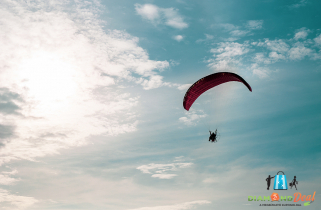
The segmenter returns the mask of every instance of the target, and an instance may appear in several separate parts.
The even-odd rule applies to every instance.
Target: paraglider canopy
[[[203,78],[202,78],[193,84],[187,91],[184,97],[183,103],[183,107],[188,111],[194,102],[201,94],[210,89],[216,86],[227,82],[234,81],[240,82],[244,84],[251,92],[253,90],[252,89],[250,85],[240,76],[234,73],[228,72],[219,72],[207,76]]]

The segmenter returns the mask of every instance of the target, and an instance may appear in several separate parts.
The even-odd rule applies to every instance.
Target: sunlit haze
[[[315,192],[315,200],[307,208],[316,210],[320,207],[321,113],[321,27],[320,23],[321,2],[316,0],[268,1],[221,0],[209,1],[176,0],[170,1],[130,0],[0,0],[0,210],[67,210],[72,209],[103,210],[169,210],[258,209],[264,201],[249,201],[247,196],[271,196],[273,189],[267,189],[267,177],[281,171],[285,173],[289,184],[295,175],[298,182],[296,188],[279,191],[280,196],[293,196],[296,191],[304,195],[311,195]],[[201,78],[218,72],[231,72],[241,76],[252,88],[252,93],[242,82],[228,82],[217,86],[200,95],[188,111],[183,108],[183,99],[187,90]],[[216,142],[210,142],[210,132],[217,130]],[[270,210],[288,208],[281,206],[269,206]],[[306,208],[301,200],[296,209]]]

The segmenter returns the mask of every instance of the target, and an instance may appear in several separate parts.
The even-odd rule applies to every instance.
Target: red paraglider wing
[[[243,78],[238,75],[234,73],[228,72],[219,72],[207,76],[199,80],[192,85],[187,91],[184,98],[183,104],[184,108],[188,111],[194,102],[201,94],[210,89],[216,86],[227,82],[234,81],[240,82],[244,84],[251,92],[252,90],[251,86],[243,79]]]

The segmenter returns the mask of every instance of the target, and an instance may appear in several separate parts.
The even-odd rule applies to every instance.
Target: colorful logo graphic
[[[288,189],[287,184],[286,176],[283,171],[279,171],[275,177],[274,188],[274,190],[286,190]],[[284,173],[282,174],[284,175],[279,175],[280,172]]]
[[[263,203],[259,203],[259,206],[308,206],[312,204],[315,200],[316,191],[314,191],[314,193],[309,195],[305,195],[298,192],[294,193],[293,196],[287,195],[279,195],[278,193],[274,192],[269,196],[262,195],[258,196],[252,196],[254,195],[248,196],[248,200],[249,202],[258,201]],[[283,171],[279,171],[275,176],[271,177],[269,174],[267,178],[266,177],[267,185],[267,189],[268,191],[271,183],[271,180],[275,178],[274,183],[274,190],[288,190],[288,185],[287,181],[286,176]],[[289,184],[290,188],[295,187],[296,191],[298,182],[295,175],[294,178]],[[285,202],[291,202],[289,203],[283,203]],[[267,203],[270,201],[272,203]],[[281,173],[283,174],[278,174]],[[278,202],[273,202],[276,201]],[[303,202],[305,203],[300,203]]]
[[[306,202],[305,204],[304,202],[304,206],[306,206],[310,205],[310,202]]]
[[[279,197],[278,193],[272,193],[271,198],[272,201],[279,201],[280,197]]]
[[[271,183],[272,179],[274,179],[275,177],[274,184],[274,190],[286,190],[288,189],[288,185],[286,176],[283,171],[279,171],[276,176],[271,177],[270,175],[266,178],[267,184],[267,190],[269,190]],[[294,186],[297,191],[297,187],[298,181],[296,180],[296,176],[294,176],[294,178],[289,184],[292,190],[292,186],[293,188]],[[284,174],[279,174],[279,173],[283,173]]]

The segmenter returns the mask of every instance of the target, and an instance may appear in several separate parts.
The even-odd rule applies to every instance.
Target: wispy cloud
[[[263,24],[263,20],[249,20],[246,25],[246,29],[247,28],[251,30],[256,30],[261,29]]]
[[[222,27],[226,30],[229,31],[237,30],[239,27],[229,23],[224,23],[222,24],[218,25]]]
[[[214,36],[209,34],[205,34],[205,39],[200,39],[196,40],[196,43],[206,42],[213,39],[214,37]]]
[[[190,162],[186,163],[187,162],[181,162],[183,161],[183,157],[181,156],[182,157],[175,158],[174,163],[162,164],[158,164],[152,163],[147,165],[143,165],[136,168],[137,169],[146,174],[152,174],[151,178],[152,177],[154,178],[165,179],[171,179],[178,175],[171,172],[177,171],[181,169],[190,167],[194,164]]]
[[[251,35],[253,30],[257,30],[262,29],[263,24],[263,20],[249,20],[242,26],[238,26],[228,23],[223,24],[219,24],[219,26],[225,29],[231,35],[234,40],[238,38],[236,37],[241,37],[247,35]]]
[[[302,43],[297,42],[297,44],[296,42],[290,50],[289,49],[288,55],[289,53],[289,58],[292,60],[300,60],[304,58],[304,57],[312,54],[312,50],[304,46],[304,44]]]
[[[255,75],[262,79],[263,78],[265,78],[269,76],[270,70],[266,67],[262,67],[255,63],[256,64],[252,64],[251,67],[251,69],[254,75]]]
[[[249,33],[249,31],[243,30],[234,30],[230,32],[231,35],[235,37],[244,36]]]
[[[191,111],[185,112],[186,117],[185,115],[185,117],[181,117],[180,116],[179,121],[185,124],[186,125],[190,126],[197,125],[197,124],[201,118],[203,118],[207,116],[203,111],[189,110]]]
[[[177,35],[173,37],[173,39],[179,42],[183,40],[184,37],[181,35]]]
[[[284,53],[288,51],[290,47],[285,41],[286,40],[279,39],[273,40],[265,39],[265,41],[264,42],[260,42],[259,41],[258,46],[263,46],[269,49],[269,50],[281,53]]]
[[[230,70],[234,68],[234,66],[238,64],[242,58],[241,56],[249,52],[249,46],[248,42],[246,42],[242,44],[235,42],[220,42],[219,44],[218,42],[218,47],[214,48],[211,49],[211,53],[213,53],[213,59],[209,59],[208,61],[210,64],[208,65],[217,71],[219,71]]]
[[[309,32],[311,31],[305,28],[302,28],[298,30],[295,34],[294,39],[297,40],[302,39],[306,39],[306,36],[307,38]]]
[[[226,71],[224,70],[235,71],[244,66],[243,61],[253,60],[250,68],[254,74],[261,78],[265,78],[270,75],[271,71],[266,65],[267,65],[282,61],[298,61],[307,58],[314,60],[321,59],[321,52],[318,48],[321,44],[321,34],[312,40],[306,37],[312,32],[306,28],[301,28],[296,31],[292,39],[278,39],[272,40],[267,38],[263,40],[253,41],[250,44],[248,40],[240,44],[233,39],[234,33],[240,33],[239,27],[229,24],[224,24],[222,25],[226,30],[230,30],[232,41],[221,42],[216,44],[218,47],[210,49],[213,54],[213,58],[206,61],[210,64],[208,66],[212,67],[216,71]],[[247,27],[260,29],[262,25],[263,21],[249,21]],[[265,48],[263,51],[259,48]]]
[[[174,162],[179,162],[184,161],[184,156],[179,156],[174,158]]]
[[[193,84],[185,84],[178,86],[178,89],[181,90],[186,90]]]
[[[166,9],[162,9],[163,12],[166,20],[165,19],[165,24],[174,28],[181,29],[187,28],[188,26],[188,24],[184,22],[184,18],[180,15],[179,14],[177,9],[172,8],[168,8]]]
[[[265,57],[265,53],[256,53],[254,59],[254,61],[258,64],[262,63],[267,64],[275,63],[276,62],[280,60],[285,60],[286,58],[285,56],[279,53],[275,52],[270,52],[267,57],[266,55]]]
[[[315,43],[319,45],[321,45],[321,34],[315,38],[314,39]]]
[[[139,4],[135,4],[135,8],[137,13],[138,14],[152,23],[156,25],[161,24],[162,24],[178,29],[183,29],[188,27],[188,25],[184,20],[183,16],[182,16],[178,13],[178,9],[172,8],[162,8],[152,4],[145,4],[143,5]]]
[[[229,32],[229,34],[235,38],[236,37],[243,36],[249,33],[249,30],[240,29],[242,28],[240,26],[236,26],[232,24],[227,23],[225,24],[220,24],[219,26],[223,28],[228,32]]]
[[[11,185],[17,182],[18,181],[20,180],[15,178],[9,177],[16,174],[17,174],[18,171],[16,170],[12,170],[14,171],[5,171],[0,174],[0,185]]]
[[[215,54],[215,58],[216,57],[219,59],[227,59],[238,56],[248,53],[249,49],[247,48],[248,44],[249,43],[239,44],[241,43],[231,42],[220,42],[218,48],[215,48],[211,49],[211,52]]]
[[[298,1],[298,3],[293,4],[288,7],[291,9],[293,9],[305,6],[307,4],[307,0],[302,0]]]
[[[269,58],[275,62],[279,60],[284,60],[285,58],[285,56],[281,54],[279,54],[276,52],[270,52],[269,54]]]
[[[187,202],[178,204],[162,206],[146,207],[139,208],[133,209],[128,209],[131,210],[181,210],[192,209],[196,206],[194,205],[200,205],[209,204],[212,202],[205,200],[196,200],[198,201]]]
[[[258,63],[270,64],[282,60],[302,60],[305,56],[311,57],[313,56],[315,51],[312,47],[314,47],[308,42],[302,42],[298,41],[293,43],[292,39],[288,40],[281,40],[283,39],[271,40],[267,39],[263,42],[259,42],[255,45],[260,47],[264,47],[271,51],[266,57],[264,53],[257,53],[255,56],[254,60]],[[308,31],[308,30],[304,29],[300,29],[295,35],[294,40],[303,39],[305,39],[307,35]]]
[[[136,4],[135,6],[136,12],[144,18],[150,21],[155,22],[153,21],[158,21],[160,18],[160,8],[155,5],[151,4],[143,4],[145,5]]]
[[[1,207],[5,208],[6,209],[12,209],[14,206],[16,210],[17,209],[24,209],[31,206],[39,201],[32,197],[21,196],[10,194],[7,190],[1,189],[0,189],[0,199]]]
[[[252,42],[252,46],[263,47],[271,52],[262,52],[256,53],[253,57],[254,64],[250,65],[254,75],[256,75],[261,78],[265,78],[270,75],[271,71],[266,65],[267,65],[282,61],[296,61],[304,59],[305,57],[309,57],[311,59],[318,59],[318,55],[313,48],[311,41],[305,42],[306,41],[300,42],[299,39],[305,39],[309,32],[309,30],[304,28],[300,28],[302,29],[297,30],[293,39],[274,39],[276,40],[265,39],[265,41]]]
[[[157,88],[167,84],[162,81],[163,77],[159,75],[153,75],[148,78],[150,79],[140,78],[137,80],[136,79],[136,83],[141,84],[145,90],[147,90]]]

